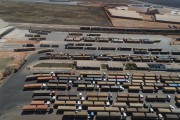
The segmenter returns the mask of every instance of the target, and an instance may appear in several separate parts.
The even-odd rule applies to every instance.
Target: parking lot
[[[86,99],[88,92],[99,92],[112,93],[113,103],[117,102],[117,94],[129,93],[134,94],[143,95],[142,104],[149,108],[151,104],[157,103],[158,104],[171,105],[177,108],[174,98],[178,91],[176,89],[174,93],[167,93],[162,90],[164,89],[158,89],[158,92],[143,92],[143,85],[139,84],[142,82],[148,86],[154,87],[155,84],[166,84],[169,88],[171,84],[179,84],[177,79],[179,79],[179,72],[171,73],[173,72],[160,72],[152,71],[154,72],[146,71],[114,71],[106,71],[108,75],[105,81],[102,77],[103,71],[95,70],[84,70],[76,71],[69,69],[63,72],[75,73],[75,79],[71,80],[69,79],[71,75],[64,78],[61,73],[55,73],[60,75],[60,77],[53,81],[64,81],[63,85],[67,85],[73,81],[71,89],[67,89],[59,90],[55,88],[46,88],[46,90],[54,89],[57,93],[60,91],[69,91],[73,92],[79,96],[80,91]],[[25,84],[37,84],[37,78],[32,81],[26,81],[26,76],[31,75],[34,73],[46,73],[50,76],[51,69],[44,69],[38,70],[28,69],[27,67],[33,65],[31,64],[39,61],[39,57],[45,55],[44,53],[40,54],[35,53],[28,57],[26,63],[21,67],[19,71],[11,75],[6,81],[0,88],[0,104],[1,108],[0,113],[0,119],[7,120],[25,120],[37,120],[48,119],[58,120],[62,119],[63,115],[61,114],[57,114],[58,109],[54,109],[53,113],[37,114],[22,114],[22,109],[24,105],[29,105],[34,98],[32,96],[34,91],[23,91]],[[164,51],[179,51],[179,46],[168,45],[172,39],[165,36],[157,35],[146,35],[124,34],[106,34],[102,33],[100,37],[107,38],[122,38],[129,39],[127,38],[137,39],[161,40],[160,43],[149,44],[135,43],[114,43],[110,42],[110,41],[106,43],[102,42],[91,42],[93,46],[98,47],[104,47],[102,46],[111,47],[118,47],[141,48],[145,49],[152,48],[160,48]],[[133,54],[133,51],[106,50],[83,50],[69,49],[65,49],[65,44],[69,43],[73,43],[73,41],[65,41],[65,39],[69,33],[65,32],[52,32],[47,35],[41,35],[47,39],[35,44],[36,51],[47,48],[54,48],[54,52],[61,52],[71,54],[76,54],[80,53],[87,54],[96,54],[94,55],[107,54],[115,55],[124,54]],[[15,48],[22,48],[22,46],[27,40],[28,42],[28,37],[25,37],[25,34],[32,34],[25,30],[16,30],[4,37],[7,41],[0,49],[2,51],[8,50],[13,52]],[[170,102],[159,101],[153,102],[149,102],[145,99],[147,95],[151,95],[164,96],[170,95],[171,97]],[[116,81],[119,79],[115,79],[115,81],[110,81],[108,77],[113,77],[115,73],[122,74],[118,76],[126,76],[124,74],[129,73],[129,78],[124,81]],[[146,78],[144,75],[136,76],[138,78],[132,78],[137,74],[152,74],[158,77],[144,79]],[[164,75],[168,76],[172,75],[173,80],[171,79],[166,80],[160,79],[160,75]],[[41,43],[42,44],[58,45],[58,47],[40,47]],[[115,87],[120,85],[126,89],[121,90]],[[126,107],[124,107],[126,113],[128,113],[126,108],[131,108],[129,103]],[[93,76],[88,77],[86,75],[82,77],[80,74],[84,74],[84,73],[88,74]],[[43,83],[52,85],[49,80]],[[128,115],[126,119],[131,119],[132,115]],[[88,81],[86,86],[81,86],[83,82],[85,85],[87,80]],[[16,44],[15,41],[20,41],[23,43]],[[113,91],[108,86],[114,86]],[[132,86],[133,91],[128,91],[131,87],[128,86]],[[99,73],[99,77],[93,74],[95,73]],[[87,33],[83,33],[83,36],[87,36]],[[83,108],[82,112],[83,111],[89,111]],[[114,107],[111,103],[109,107]],[[154,112],[158,115],[158,110]],[[52,108],[54,104],[52,102],[51,106]],[[57,102],[62,100],[56,99]],[[138,101],[134,103],[142,103]],[[11,43],[8,43],[8,40],[11,41]],[[86,42],[81,41],[82,44]],[[97,77],[96,80],[93,75]],[[151,53],[147,54],[151,56]],[[173,56],[179,56],[178,54]],[[120,104],[122,102],[120,98]],[[143,105],[141,108],[145,108]],[[146,83],[151,83],[149,85]],[[81,77],[81,80],[78,78]],[[88,97],[86,101],[88,101]],[[136,81],[141,80],[143,81]],[[107,85],[112,84],[114,85]],[[168,81],[174,81],[172,82]],[[96,86],[99,85],[99,87]]]

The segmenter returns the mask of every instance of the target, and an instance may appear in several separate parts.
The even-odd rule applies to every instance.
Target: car
[[[170,103],[171,97],[170,95],[169,95],[167,95],[167,101],[169,101]]]
[[[158,118],[159,120],[163,120],[163,118],[162,114],[158,114]]]
[[[170,109],[174,109],[176,108],[172,105],[169,105]]]
[[[119,90],[124,91],[124,87],[120,86],[119,85]]]

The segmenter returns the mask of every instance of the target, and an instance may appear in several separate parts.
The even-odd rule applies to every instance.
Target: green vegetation
[[[106,64],[101,64],[101,69],[107,69],[108,67],[108,65]]]
[[[134,63],[127,63],[126,66],[126,70],[136,70],[137,68],[136,64]]]
[[[73,68],[73,64],[71,63],[48,63],[45,62],[37,64],[33,67],[50,67],[48,68],[53,67],[67,68]]]
[[[102,9],[101,7],[93,7],[81,6],[63,5],[53,4],[39,3],[35,3],[15,2],[1,2],[0,7],[0,13],[1,19],[2,19],[8,22],[29,23],[34,23],[49,24],[53,24],[72,25],[84,25],[103,26],[110,26],[111,24],[108,19],[105,13]]]

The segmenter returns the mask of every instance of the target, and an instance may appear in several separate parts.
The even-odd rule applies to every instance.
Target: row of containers
[[[161,34],[179,34],[180,32],[180,30],[178,29],[148,29],[142,28],[144,29],[140,28],[122,28],[106,27],[91,27],[83,26],[85,27],[80,27],[80,30],[91,31],[96,31],[100,32],[101,31],[108,32],[117,33],[115,32],[120,33],[146,33]]]
[[[100,37],[100,33],[99,35],[95,34],[92,34],[92,36],[77,36],[79,35],[75,36],[73,35],[69,35],[63,40],[67,41],[78,42],[82,41],[83,42],[102,42],[109,43],[107,42],[118,43],[128,43],[143,44],[150,44],[159,43],[162,41],[160,40],[155,40],[143,39],[139,39],[123,38],[116,38],[108,37],[110,38]]]
[[[179,109],[170,104],[164,104],[164,102],[168,101],[169,102],[171,101],[171,97],[169,95],[165,96],[166,95],[160,97],[158,94],[153,97],[147,95],[145,99],[142,94],[138,94],[118,93],[116,96],[116,102],[114,102],[112,93],[93,92],[89,92],[84,94],[76,92],[59,92],[55,93],[55,98],[52,91],[33,91],[33,99],[30,105],[25,105],[23,108],[23,112],[30,112],[34,113],[34,112],[38,113],[47,112],[52,112],[56,110],[57,115],[58,114],[62,114],[64,118],[69,119],[76,116],[77,118],[80,113],[81,113],[82,120],[83,119],[92,118],[92,120],[100,114],[104,113],[106,117],[111,118],[110,114],[116,113],[116,119],[123,118],[121,119],[125,119],[130,116],[131,116],[132,119],[136,119],[136,120],[142,117],[143,116],[147,119],[155,120],[160,119],[164,119],[169,120],[169,118],[173,118],[175,115],[178,119],[179,111]],[[155,99],[158,101],[163,103],[153,103],[149,105],[148,105],[142,101],[147,100],[153,100],[151,99]],[[179,98],[178,94],[175,98],[175,100]],[[119,100],[124,98],[124,101]],[[72,113],[74,112],[75,114]]]
[[[180,62],[180,58],[175,56],[159,56],[161,55],[155,56],[150,55],[144,56],[134,54],[130,55],[131,54],[114,55],[100,54],[102,55],[88,54],[70,54],[59,52],[49,52],[47,53],[46,54],[46,55],[41,56],[40,55],[39,60],[52,59],[57,59],[74,60],[92,60],[109,61],[125,61],[142,62],[154,62],[152,61],[159,62],[168,62],[166,63],[174,62],[178,62],[176,63]]]

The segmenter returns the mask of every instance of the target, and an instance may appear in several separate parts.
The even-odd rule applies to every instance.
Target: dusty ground
[[[15,67],[17,67],[22,64],[23,60],[24,60],[25,56],[29,55],[31,53],[20,52],[16,53],[18,52],[14,53],[16,52],[0,52],[0,58],[4,58],[9,59],[8,61],[4,61],[0,60],[3,65],[4,68],[8,66],[13,65]],[[4,78],[2,73],[4,69],[2,67],[0,70],[0,86],[3,82]]]
[[[39,42],[38,41],[26,40],[7,40],[6,43],[20,44],[38,44]]]
[[[176,38],[180,38],[180,35],[169,35],[167,36],[172,38],[172,40],[170,44],[173,45],[180,45],[180,41],[177,41]],[[180,48],[179,49],[180,51]]]
[[[28,23],[33,23],[50,24],[77,25],[84,25],[103,26],[111,26],[111,24],[108,19],[101,7],[91,7],[81,6],[61,5],[50,4],[40,3],[36,3],[8,2],[1,2],[0,5],[0,13],[1,19],[2,19],[8,22]]]

